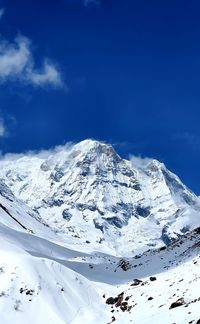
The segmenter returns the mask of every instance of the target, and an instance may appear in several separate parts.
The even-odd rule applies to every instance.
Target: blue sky
[[[0,144],[3,152],[22,152],[28,150],[47,148],[70,141],[79,141],[86,138],[94,138],[115,144],[118,151],[126,157],[129,153],[156,158],[162,161],[184,181],[191,189],[200,195],[200,129],[199,125],[200,113],[200,21],[199,16],[200,6],[199,1],[155,0],[157,1],[109,0],[94,1],[90,0],[25,0],[5,1],[1,0],[0,5],[0,67]]]

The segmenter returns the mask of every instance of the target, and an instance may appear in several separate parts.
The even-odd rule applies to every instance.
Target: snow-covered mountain
[[[18,198],[22,200],[31,208],[53,229],[63,235],[68,243],[73,244],[79,249],[84,247],[88,251],[94,250],[117,255],[132,255],[146,250],[146,249],[168,244],[186,232],[200,225],[200,199],[185,187],[177,176],[172,173],[161,163],[153,159],[143,160],[134,158],[129,161],[121,158],[115,151],[112,146],[91,140],[86,140],[75,145],[66,146],[41,154],[28,154],[24,156],[16,156],[13,161],[10,157],[0,160],[0,177],[11,189]]]
[[[80,324],[84,321],[89,324],[97,323],[102,324],[115,322],[121,324],[131,323],[142,324],[152,323],[161,324],[174,323],[178,324],[189,323],[199,323],[199,305],[200,301],[199,288],[199,272],[200,262],[199,253],[200,227],[184,235],[177,241],[171,244],[167,248],[163,246],[159,249],[147,251],[132,258],[122,258],[101,253],[83,253],[65,247],[65,243],[47,227],[33,216],[22,202],[14,199],[14,197],[6,187],[2,184],[0,193],[0,302],[1,322],[5,324],[23,324],[27,323],[36,324]],[[54,241],[59,238],[59,244]]]
[[[134,158],[129,162],[119,157],[112,147],[98,142],[87,140],[76,145],[38,154],[29,154],[25,156],[8,156],[0,161],[0,310],[2,323],[30,324],[82,324],[130,323],[141,324],[154,323],[159,324],[182,323],[200,324],[199,306],[200,258],[199,254],[200,242],[199,212],[200,208],[199,199],[184,186],[178,178],[157,161],[148,159],[144,161]]]
[[[99,318],[97,309],[105,305],[91,282],[82,276],[62,264],[63,260],[74,258],[82,256],[82,254],[64,247],[64,242],[47,226],[40,220],[38,216],[15,197],[2,181],[0,183],[0,304],[1,322],[5,324],[10,324],[14,322],[18,324],[30,323],[35,324],[41,324],[48,323],[52,324],[75,323],[81,323],[82,319],[89,323],[98,322]],[[105,322],[107,316],[102,313],[101,315]],[[88,306],[90,302],[92,306],[88,313]],[[94,299],[92,304],[89,299]]]

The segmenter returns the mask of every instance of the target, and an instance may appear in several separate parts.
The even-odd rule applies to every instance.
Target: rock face
[[[182,306],[185,304],[186,304],[186,303],[183,298],[181,298],[171,304],[170,309],[171,309]]]
[[[50,227],[66,236],[75,244],[81,245],[88,241],[92,244],[93,248],[104,252],[116,253],[123,256],[138,253],[153,247],[171,243],[182,234],[195,227],[199,226],[200,220],[200,200],[184,186],[178,177],[172,173],[161,163],[156,160],[151,160],[138,162],[125,160],[120,157],[111,146],[93,140],[86,140],[70,147],[63,146],[56,150],[41,154],[29,155],[16,157],[14,161],[4,159],[0,161],[0,177],[11,189],[15,195],[36,211]]]

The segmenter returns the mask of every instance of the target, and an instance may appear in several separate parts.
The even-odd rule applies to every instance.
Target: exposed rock
[[[171,304],[169,309],[172,309],[183,305],[186,304],[184,298],[181,298]]]
[[[166,246],[162,246],[160,249],[160,251],[162,251],[166,249]]]
[[[119,262],[119,265],[118,266],[122,268],[123,271],[126,271],[131,268],[131,264],[126,260],[125,259],[121,259]]]
[[[117,298],[110,297],[106,300],[106,304],[111,305],[115,304],[117,300],[115,299]]]
[[[70,221],[71,217],[72,219],[72,214],[67,210],[69,209],[64,209],[62,213],[63,218],[67,220],[68,221]]]
[[[132,284],[130,285],[132,286],[136,286],[141,284],[142,282],[142,280],[136,279],[134,279]]]
[[[200,227],[199,227],[195,229],[195,232],[198,234],[200,234]]]
[[[128,304],[128,301],[130,297],[129,296],[124,299],[124,292],[120,293],[117,297],[113,298],[114,297],[109,297],[106,301],[106,303],[111,305],[115,305],[115,307],[120,309],[121,311],[126,312],[124,311],[129,311],[131,310],[133,306]]]
[[[145,218],[149,216],[150,214],[150,207],[143,207],[139,205],[136,207],[136,213],[137,215]]]

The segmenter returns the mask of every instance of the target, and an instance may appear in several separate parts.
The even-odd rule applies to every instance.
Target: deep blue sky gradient
[[[0,5],[7,11],[0,23],[0,36],[12,42],[18,32],[32,40],[32,48],[37,64],[40,64],[44,56],[50,57],[60,66],[67,89],[40,89],[17,83],[10,82],[0,86],[0,113],[6,122],[11,136],[0,140],[2,152],[20,152],[32,149],[48,148],[69,141],[79,141],[86,138],[94,138],[116,144],[116,149],[124,156],[131,154],[154,157],[162,161],[184,181],[191,189],[200,195],[200,40],[200,1],[157,0],[153,1],[113,0],[102,0],[100,6],[84,7],[79,0],[19,0],[11,1],[1,0]]]

